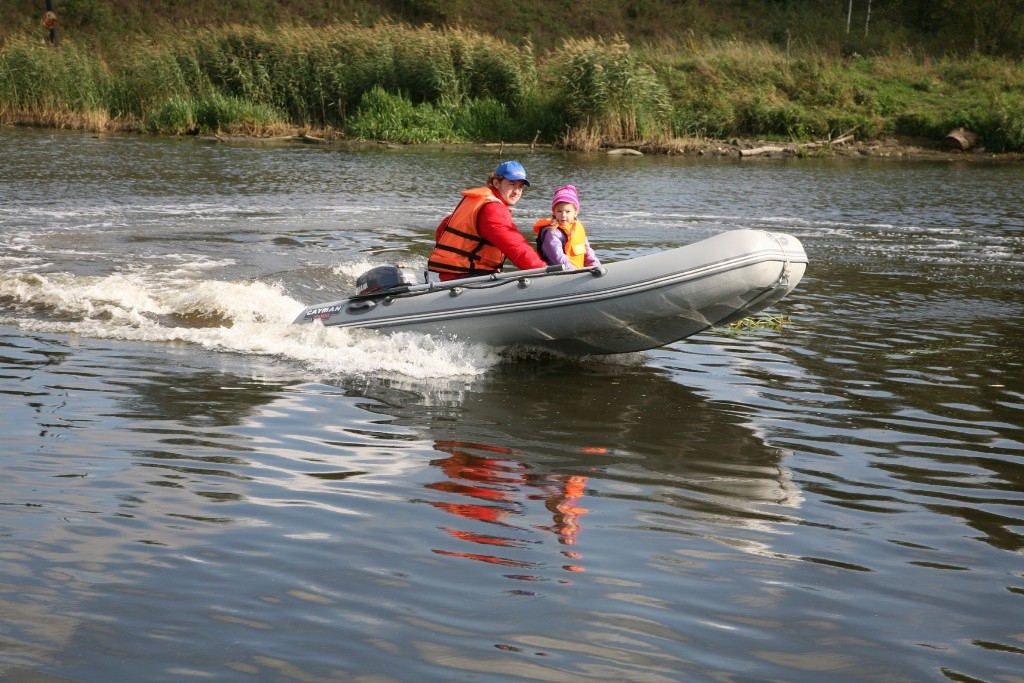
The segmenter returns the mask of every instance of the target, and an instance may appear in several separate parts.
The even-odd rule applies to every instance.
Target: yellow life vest
[[[477,219],[480,209],[487,203],[493,201],[501,201],[489,187],[485,186],[462,191],[463,198],[449,218],[428,260],[428,269],[435,272],[456,274],[466,276],[489,274],[500,270],[505,258],[504,253],[479,235],[477,227]]]
[[[545,257],[541,249],[541,232],[546,228],[557,229],[562,231],[566,238],[563,246],[563,250],[567,257],[576,268],[584,268],[587,249],[587,238],[583,224],[577,220],[567,226],[560,226],[553,218],[549,217],[538,221],[534,224],[533,228],[538,237],[537,242],[538,250],[543,258]]]

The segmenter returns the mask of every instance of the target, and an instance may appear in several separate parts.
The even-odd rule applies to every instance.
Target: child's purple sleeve
[[[574,268],[564,252],[564,244],[561,240],[561,231],[548,228],[541,231],[541,247],[542,253],[546,261],[552,265],[561,265],[566,266],[570,269]]]

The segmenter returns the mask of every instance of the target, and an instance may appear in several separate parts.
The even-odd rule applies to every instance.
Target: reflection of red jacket
[[[511,210],[493,188],[478,188],[462,192],[465,198],[452,214],[444,219],[436,230],[435,237],[438,243],[428,260],[429,269],[439,273],[441,281],[493,272],[500,269],[506,257],[519,269],[543,268],[547,265],[539,256],[531,244],[525,239],[512,219]],[[439,250],[438,246],[450,246],[467,251],[466,246],[473,247],[465,242],[461,245],[447,245],[443,242],[456,236],[448,228],[454,218],[458,224],[459,232],[478,238],[488,245],[489,252],[475,266],[469,257],[462,259],[455,258],[450,248],[443,248]],[[491,191],[491,200],[485,200],[475,213],[475,224],[463,222],[457,215],[470,196],[479,197],[481,192]],[[471,213],[468,209],[477,207],[467,205],[465,213]],[[498,265],[492,265],[496,259]]]
[[[429,501],[433,507],[465,519],[497,525],[506,529],[517,529],[516,518],[526,514],[528,501],[543,501],[544,506],[551,514],[551,524],[533,527],[553,532],[561,545],[574,546],[582,527],[580,517],[589,511],[580,505],[588,482],[587,476],[535,473],[529,465],[513,458],[489,457],[471,452],[513,456],[514,452],[508,448],[455,441],[437,441],[434,447],[450,456],[433,460],[430,464],[440,468],[447,477],[443,480],[426,484],[424,488],[473,499],[468,502]],[[521,538],[487,534],[469,530],[441,527],[450,537],[488,547],[522,547],[525,541]],[[472,553],[435,549],[438,554],[509,566],[536,566],[533,562],[500,557],[482,553]],[[574,572],[583,571],[582,565],[566,564],[563,569]],[[565,549],[562,554],[573,559],[580,559],[579,553]]]

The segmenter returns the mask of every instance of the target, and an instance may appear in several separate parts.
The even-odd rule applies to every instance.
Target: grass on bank
[[[517,45],[467,30],[383,24],[372,27],[338,24],[313,28],[292,26],[272,30],[240,26],[168,36],[165,40],[128,43],[120,54],[103,56],[65,39],[58,49],[25,35],[0,47],[0,122],[88,129],[138,130],[163,134],[208,133],[267,135],[289,130],[309,130],[325,136],[405,142],[543,142],[579,149],[628,143],[660,144],[676,138],[755,138],[792,141],[833,138],[851,130],[862,140],[904,134],[939,140],[955,127],[969,127],[990,152],[1024,151],[1024,70],[1012,60],[993,57],[931,58],[910,53],[843,57],[810,47],[782,49],[767,44],[689,39],[634,47],[619,39],[568,40],[539,57],[530,44]]]

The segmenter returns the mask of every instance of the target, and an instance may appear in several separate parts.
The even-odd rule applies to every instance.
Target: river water
[[[742,160],[584,155],[516,149],[535,183],[515,210],[521,229],[546,214],[551,190],[568,181],[580,187],[583,221],[601,258],[611,261],[675,247],[739,226],[787,232],[802,240],[811,262],[799,288],[768,312],[784,318],[782,327],[716,330],[643,354],[572,360],[532,354],[510,355],[447,340],[291,325],[301,308],[348,293],[360,272],[393,261],[422,269],[438,220],[501,159],[497,150],[312,147],[102,136],[4,129],[0,138],[0,679],[11,682],[210,681],[633,681],[950,681],[1021,682],[1024,662],[1024,169],[1020,164],[874,160]]]

